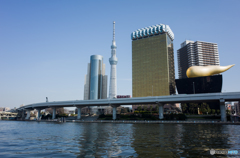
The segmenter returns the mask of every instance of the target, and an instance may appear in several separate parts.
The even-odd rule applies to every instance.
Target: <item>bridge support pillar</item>
[[[22,120],[24,120],[24,114],[25,116],[24,110],[23,108],[22,113]]]
[[[118,105],[112,105],[112,111],[113,109],[112,116],[113,116],[112,119],[115,120],[116,120],[117,116],[116,118],[117,113],[116,113]]]
[[[158,103],[159,109],[159,119],[163,119],[164,118],[163,113],[164,111],[163,104],[158,102],[157,105]]]
[[[55,119],[56,117],[56,107],[52,107],[53,112],[52,115],[52,119]]]
[[[28,120],[30,119],[30,114],[31,110],[27,110],[27,115],[25,119]]]
[[[38,114],[37,119],[40,120],[41,118],[41,109],[37,109],[38,113],[36,114]]]
[[[225,100],[223,99],[218,100],[220,101],[220,106],[221,116],[221,120],[222,122],[226,122],[227,121],[226,116],[226,111],[225,104]]]
[[[81,108],[83,107],[77,107],[78,111],[77,119],[81,119]]]

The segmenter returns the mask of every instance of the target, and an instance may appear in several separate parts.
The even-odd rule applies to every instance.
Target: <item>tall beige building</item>
[[[170,95],[175,93],[175,79],[174,58],[173,43],[174,35],[169,26],[163,24],[156,25],[136,30],[132,34],[132,93],[133,97],[161,96]]]

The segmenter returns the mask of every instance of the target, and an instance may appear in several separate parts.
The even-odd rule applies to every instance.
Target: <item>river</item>
[[[195,124],[126,124],[104,123],[63,123],[45,122],[23,121],[0,121],[0,158],[11,157],[11,158],[32,157],[101,157],[105,158],[110,157],[139,157],[143,158],[160,157],[232,157],[240,156],[240,154],[230,154],[210,155],[210,149],[219,150],[231,150],[240,152],[240,126],[238,125]]]

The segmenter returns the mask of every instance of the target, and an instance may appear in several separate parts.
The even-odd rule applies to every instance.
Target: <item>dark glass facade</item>
[[[222,75],[214,75],[216,76],[212,76],[200,77],[193,78],[175,79],[176,83],[178,94],[189,94],[206,93],[216,93],[221,92],[222,88]]]
[[[157,35],[148,37],[135,40],[132,41],[132,83],[133,97],[159,96],[169,95],[175,93],[175,75],[174,64],[173,45],[172,40],[169,38],[167,33]]]
[[[179,69],[178,67],[179,78],[187,78],[186,73],[187,69],[190,67],[188,61],[188,45],[185,46],[178,50],[178,65]]]

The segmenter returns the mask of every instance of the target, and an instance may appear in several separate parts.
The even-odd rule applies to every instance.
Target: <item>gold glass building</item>
[[[167,25],[160,24],[158,25],[136,30],[132,34],[132,93],[133,97],[161,96],[175,94],[175,78],[174,59],[173,42],[174,36],[169,26]]]

